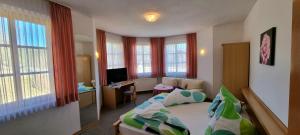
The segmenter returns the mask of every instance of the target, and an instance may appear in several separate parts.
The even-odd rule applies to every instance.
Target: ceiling
[[[97,28],[102,29],[106,31],[123,35],[132,36],[143,37],[166,36],[182,34],[191,32],[195,32],[207,27],[241,20],[245,19],[254,4],[257,0],[53,0],[91,16],[95,19],[95,24]],[[147,11],[153,11],[157,11],[161,14],[161,18],[157,22],[153,23],[146,22],[143,18],[143,14]]]

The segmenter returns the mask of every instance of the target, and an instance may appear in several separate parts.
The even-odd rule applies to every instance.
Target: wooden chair
[[[124,98],[123,96],[123,101],[125,105],[127,99],[130,98],[130,101],[134,103],[135,105],[136,103],[136,90],[135,86],[131,86],[130,85],[129,90],[123,92]]]

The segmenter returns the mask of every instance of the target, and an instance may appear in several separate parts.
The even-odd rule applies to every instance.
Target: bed
[[[246,113],[243,113],[242,115],[249,118],[253,123],[257,129],[259,134],[278,135],[285,135],[287,132],[287,128],[261,101],[253,92],[250,88],[241,90],[244,97],[245,105],[244,103]],[[204,134],[206,129],[209,122],[207,111],[208,107],[210,103],[208,102],[204,102],[200,103],[197,103],[180,105],[172,107],[167,108],[180,119],[189,128],[191,135],[200,135]],[[124,124],[119,120],[113,124],[115,131],[115,135],[154,135],[143,130],[138,129],[128,126]]]
[[[202,133],[204,133],[205,129],[207,128],[207,124],[209,121],[208,117],[207,116],[207,110],[210,103],[208,102],[205,102],[201,103],[197,103],[181,105],[176,106],[172,107],[168,107],[171,113],[178,117],[181,121],[185,123],[188,128],[190,129],[191,135]],[[121,135],[153,135],[143,130],[136,129],[125,124],[121,123],[119,128],[120,132]],[[186,112],[189,112],[187,116]]]

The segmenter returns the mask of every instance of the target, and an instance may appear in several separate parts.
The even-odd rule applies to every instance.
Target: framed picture
[[[273,66],[275,63],[275,51],[276,33],[276,27],[274,27],[261,34],[260,41],[260,62],[261,64]]]

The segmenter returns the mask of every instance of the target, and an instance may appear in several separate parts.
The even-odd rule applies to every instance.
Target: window
[[[0,105],[9,103],[17,101],[16,100],[16,94],[14,82],[15,81],[14,78],[13,63],[12,58],[12,49],[9,35],[10,35],[9,31],[8,20],[6,17],[0,17],[0,64]]]
[[[21,19],[11,16],[9,18],[5,16],[0,16],[0,122],[8,120],[12,117],[21,116],[28,113],[53,106],[55,106],[55,96],[51,59],[51,46],[49,46],[49,25],[50,19],[42,18],[45,20],[36,22],[36,18],[31,21],[23,18]]]
[[[138,38],[137,41],[136,53],[137,55],[137,73],[139,77],[147,77],[151,76],[151,54],[150,39],[146,38]]]
[[[124,51],[122,39],[120,36],[115,35],[108,33],[106,33],[106,41],[107,59],[107,67],[108,69],[123,68],[125,67],[124,60]]]
[[[166,76],[184,77],[186,76],[187,68],[187,49],[186,40],[185,36],[180,36],[178,37],[174,37],[166,38],[165,53]]]

